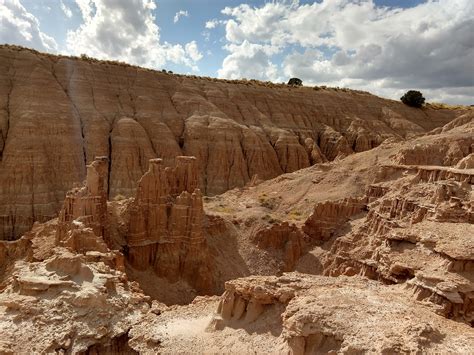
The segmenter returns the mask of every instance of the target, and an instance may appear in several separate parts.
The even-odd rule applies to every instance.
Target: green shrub
[[[295,86],[302,86],[303,83],[301,79],[297,78],[291,78],[288,82],[287,86],[288,85]]]
[[[414,90],[410,90],[407,92],[400,98],[403,103],[409,106],[414,107],[421,108],[425,101],[425,98],[423,97],[421,92]]]

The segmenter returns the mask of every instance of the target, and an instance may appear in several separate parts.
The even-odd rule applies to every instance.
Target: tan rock
[[[176,164],[174,168],[164,167],[161,159],[152,159],[149,163],[149,170],[140,180],[136,196],[131,204],[129,226],[126,238],[128,253],[128,259],[133,267],[144,270],[150,267],[160,276],[174,282],[184,278],[200,292],[210,292],[212,286],[211,261],[206,242],[202,229],[204,213],[201,193],[197,187],[198,183],[198,166],[194,157],[181,156],[176,158]]]
[[[85,178],[86,165],[91,163],[96,156],[108,156],[111,165],[108,198],[133,197],[140,177],[146,172],[149,158],[162,158],[165,165],[172,166],[175,156],[184,154],[196,156],[200,162],[199,175],[200,189],[205,194],[218,194],[235,187],[244,187],[256,173],[264,180],[320,162],[375,147],[385,138],[404,138],[440,127],[464,112],[445,110],[413,110],[400,103],[382,99],[366,93],[329,90],[314,90],[310,88],[267,87],[257,83],[234,83],[166,74],[125,65],[82,60],[48,55],[21,48],[4,45],[0,50],[0,239],[17,239],[37,221],[44,222],[57,216],[66,192]],[[459,149],[447,154],[446,164],[456,164],[461,157]],[[304,142],[308,137],[315,141],[310,150]],[[458,123],[470,121],[464,116]]]
[[[472,153],[459,160],[459,161],[456,166],[457,168],[462,169],[474,169],[474,153]]]
[[[277,259],[281,259],[283,264],[280,271],[293,271],[296,264],[303,253],[303,249],[305,244],[303,234],[294,224],[290,225],[287,221],[279,224],[274,224],[269,227],[258,230],[252,238],[254,243],[260,248],[276,254],[273,258]]]
[[[67,193],[59,218],[58,229],[58,238],[63,241],[66,237],[66,234],[72,230],[74,224],[92,228],[93,234],[106,240],[108,239],[107,204],[108,157],[99,157],[87,167],[87,174],[84,186],[81,188],[77,188]]]
[[[469,326],[456,323],[456,330],[446,325],[451,321],[433,315],[430,309],[418,304],[399,286],[383,286],[379,283],[359,277],[347,277],[329,278],[292,273],[277,277],[250,277],[226,282],[226,291],[221,298],[218,311],[223,320],[213,334],[214,341],[208,341],[208,346],[219,344],[219,339],[225,335],[231,337],[230,333],[225,333],[226,326],[239,329],[258,329],[262,332],[281,327],[281,333],[275,333],[271,346],[268,339],[263,339],[269,352],[284,352],[285,348],[279,348],[280,344],[279,339],[284,339],[288,353],[296,354],[324,353],[337,351],[360,352],[372,351],[381,352],[420,351],[427,348],[436,348],[440,351],[457,348],[460,352],[474,345],[474,335]],[[241,302],[247,303],[246,316],[232,318],[231,314],[241,312]],[[279,323],[268,322],[273,316],[280,315]],[[379,325],[375,328],[366,326],[367,322]],[[463,338],[463,343],[457,340],[458,335]],[[385,322],[386,317],[391,318],[392,322]],[[372,308],[374,304],[378,305],[377,311]]]
[[[86,255],[80,255],[57,246],[48,259],[31,262],[17,261],[12,269],[10,279],[0,294],[0,327],[2,334],[1,350],[19,353],[32,351],[43,352],[83,352],[99,348],[120,351],[127,349],[128,338],[126,334],[136,319],[141,316],[143,310],[148,309],[147,298],[126,281],[125,275],[113,267],[113,258],[107,253],[98,253],[97,260],[93,260]],[[123,340],[118,341],[123,334]],[[8,322],[10,326],[3,326]]]
[[[111,133],[111,160],[110,183],[109,191],[110,199],[113,199],[116,195],[120,195],[129,197],[134,195],[137,186],[137,182],[148,169],[148,161],[157,157],[153,149],[152,144],[144,128],[136,121],[130,118],[121,118],[116,123]]]
[[[348,198],[341,201],[326,201],[318,204],[314,207],[314,211],[306,221],[304,226],[303,231],[314,240],[325,241],[331,238],[336,229],[345,223],[349,218],[362,212],[366,209],[366,199],[364,198],[360,199]]]
[[[304,142],[306,150],[309,156],[309,158],[311,165],[326,162],[327,160],[322,153],[319,147],[317,146],[312,138],[306,138]]]

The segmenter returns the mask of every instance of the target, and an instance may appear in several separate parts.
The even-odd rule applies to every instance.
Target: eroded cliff
[[[473,304],[474,172],[470,164],[473,151],[474,117],[469,113],[426,135],[401,141],[387,140],[374,149],[331,161],[319,160],[317,150],[309,140],[305,152],[312,152],[317,162],[312,166],[265,181],[255,176],[249,184],[217,196],[200,196],[200,160],[186,155],[171,159],[152,158],[131,197],[107,201],[112,163],[107,157],[99,157],[86,167],[85,183],[74,187],[66,194],[59,217],[44,223],[37,223],[17,241],[0,241],[0,352],[116,352],[173,353],[182,352],[239,353],[262,352],[304,354],[319,352],[468,352],[474,347]]]
[[[198,165],[195,157],[177,156],[175,168],[164,167],[161,159],[150,160],[148,172],[140,179],[136,197],[130,202],[129,219],[129,226],[125,236],[126,243],[127,257],[132,267],[139,270],[149,270],[173,283],[182,279],[186,281],[201,293],[213,292],[212,262],[203,231],[204,214],[202,197],[198,185]]]
[[[209,200],[206,206],[207,212],[223,220],[220,225],[228,230],[222,233],[230,237],[237,235],[239,253],[248,269],[239,276],[277,274],[282,271],[296,270],[311,274],[321,274],[335,277],[360,275],[389,284],[402,284],[413,292],[413,298],[432,304],[438,314],[470,324],[474,321],[474,305],[472,301],[474,288],[473,270],[474,216],[474,172],[467,163],[473,151],[474,122],[472,113],[469,120],[459,120],[457,125],[450,124],[438,132],[399,143],[387,142],[370,151],[350,156],[340,161],[321,164],[238,190],[233,190]],[[287,254],[294,257],[289,265]],[[235,278],[230,273],[228,279]],[[230,252],[227,257],[232,260]]]
[[[372,149],[389,137],[401,139],[429,131],[452,120],[458,113],[450,110],[419,110],[365,93],[353,91],[319,90],[274,85],[270,87],[254,82],[233,82],[174,75],[118,64],[47,55],[13,46],[0,46],[0,239],[16,239],[31,227],[35,221],[44,222],[57,216],[66,192],[85,178],[87,165],[97,156],[107,156],[110,162],[107,192],[109,200],[119,196],[131,197],[135,195],[138,181],[148,169],[149,159],[162,158],[165,165],[171,166],[176,156],[185,155],[196,156],[201,163],[199,167],[199,187],[204,194],[211,195],[246,185],[256,174],[261,179],[267,179],[352,153]]]

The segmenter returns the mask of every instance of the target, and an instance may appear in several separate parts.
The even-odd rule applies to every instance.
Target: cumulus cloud
[[[180,20],[181,17],[188,17],[189,15],[188,11],[186,10],[181,10],[177,12],[174,17],[173,22],[176,23]]]
[[[225,47],[231,54],[224,59],[223,66],[218,72],[218,76],[221,77],[233,79],[244,78],[242,77],[264,80],[271,80],[275,81],[279,80],[277,66],[270,61],[271,56],[279,51],[279,48],[269,45],[253,44],[245,40],[240,44],[230,44]]]
[[[205,26],[206,29],[213,29],[217,27],[219,25],[225,23],[225,21],[216,19],[213,19],[206,21]]]
[[[161,43],[159,30],[152,11],[156,9],[155,1],[151,0],[76,0],[84,22],[76,30],[67,32],[67,51],[77,55],[84,53],[88,55],[102,59],[111,59],[124,61],[138,65],[156,68],[162,67],[165,63],[170,62],[187,66],[194,70],[198,70],[196,62],[202,57],[194,41],[184,45],[179,44]]]
[[[187,54],[192,60],[196,62],[202,59],[203,57],[202,52],[201,54],[195,41],[193,41],[188,43],[185,46],[185,50]]]
[[[34,48],[39,50],[56,52],[57,48],[57,44],[53,38],[47,35],[40,30],[40,25],[38,20],[35,16],[28,12],[18,0],[0,0],[0,43],[5,43],[21,45]]]
[[[309,4],[301,4],[297,1],[279,1],[269,2],[259,7],[251,7],[245,4],[225,9],[221,13],[230,17],[226,22],[226,47],[230,52],[219,73],[223,75],[244,76],[246,57],[239,55],[241,44],[246,43],[247,48],[257,45],[278,47],[286,53],[279,71],[286,77],[295,76],[300,77],[307,83],[333,85],[351,85],[358,88],[368,89],[381,95],[398,98],[400,92],[412,88],[423,89],[437,99],[446,98],[452,102],[471,103],[474,86],[474,38],[472,30],[474,26],[474,2],[470,0],[448,0],[428,1],[415,7],[403,9],[376,6],[372,0],[325,0]],[[466,88],[471,91],[471,97],[465,96]],[[269,55],[268,63],[273,59]],[[242,65],[237,62],[242,58]]]

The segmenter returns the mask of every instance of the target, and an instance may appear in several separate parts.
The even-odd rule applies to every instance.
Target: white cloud
[[[63,12],[66,16],[66,17],[71,18],[73,14],[71,9],[64,4],[63,0],[60,0],[60,7]]]
[[[181,17],[188,17],[189,15],[188,11],[186,10],[181,10],[177,12],[174,17],[173,22],[176,23],[178,22]]]
[[[216,19],[214,19],[207,21],[205,24],[205,28],[208,29],[213,29],[217,27],[217,26],[220,22],[220,21]]]
[[[57,48],[57,44],[53,38],[40,31],[40,24],[37,18],[26,10],[20,2],[19,0],[0,0],[0,43],[5,43],[21,45],[34,48],[39,50],[56,52]]]
[[[75,0],[75,1],[81,12],[83,18],[85,22],[90,22],[95,8],[93,3],[90,2],[90,0]]]
[[[123,61],[138,65],[155,68],[160,68],[167,62],[184,65],[198,71],[196,64],[200,54],[197,45],[194,41],[184,45],[165,42],[160,42],[159,28],[155,22],[153,12],[156,8],[155,2],[151,0],[76,0],[84,22],[77,30],[67,32],[67,51],[75,55],[84,54],[101,59],[111,59]]]
[[[271,55],[278,53],[279,49],[276,47],[269,45],[252,44],[245,40],[240,44],[230,44],[225,47],[231,54],[224,59],[223,66],[218,72],[219,77],[224,78],[237,79],[242,78],[279,81],[277,66],[270,61]]]
[[[185,46],[185,50],[186,52],[192,60],[196,62],[203,58],[203,56],[199,51],[198,47],[195,41],[194,41],[187,43]]]
[[[474,26],[474,2],[470,0],[431,0],[412,8],[403,9],[376,6],[372,0],[324,0],[310,4],[301,4],[297,1],[279,1],[269,2],[259,7],[251,7],[245,4],[232,8],[225,8],[222,13],[230,17],[226,22],[226,48],[231,52],[223,62],[220,74],[236,75],[240,66],[245,72],[246,57],[240,55],[240,44],[247,43],[247,47],[254,45],[273,46],[290,53],[285,56],[280,75],[301,77],[306,83],[337,85],[350,84],[360,88],[369,88],[379,94],[395,98],[406,89],[416,88],[431,92],[438,98],[448,98],[451,102],[464,100],[469,104],[474,90],[474,38],[472,30]],[[455,88],[471,88],[471,98],[455,90]],[[272,60],[270,55],[266,60]],[[237,63],[242,58],[242,64]]]

